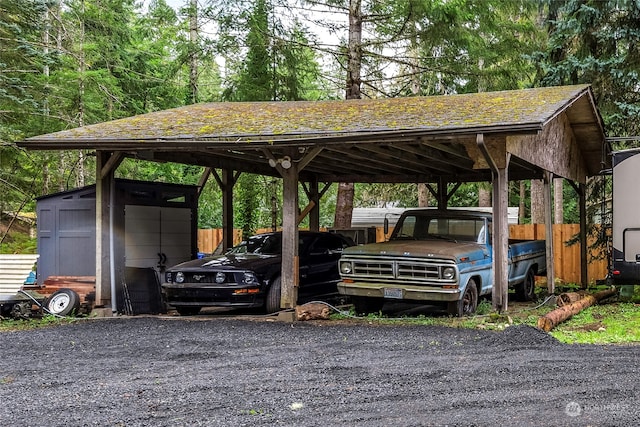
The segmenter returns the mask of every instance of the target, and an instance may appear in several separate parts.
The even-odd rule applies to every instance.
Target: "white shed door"
[[[125,266],[130,267],[153,268],[160,271],[191,258],[191,210],[187,208],[173,208],[149,206],[125,205]]]

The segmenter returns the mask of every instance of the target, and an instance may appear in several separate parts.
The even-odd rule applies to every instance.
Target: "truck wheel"
[[[460,300],[449,302],[448,309],[449,314],[459,317],[475,313],[478,302],[478,292],[475,280],[470,279],[466,286],[463,296]]]
[[[277,312],[281,310],[281,278],[277,277],[271,284],[268,290],[265,303],[265,309],[266,313],[273,313]]]
[[[67,316],[78,313],[80,305],[80,297],[74,290],[66,288],[61,288],[52,294],[47,301],[46,306],[47,310],[52,314],[62,316]]]
[[[384,300],[382,298],[364,297],[359,297],[353,296],[352,300],[354,307],[355,313],[358,315],[366,315],[370,313],[375,313],[380,312],[384,304]]]
[[[188,316],[195,315],[199,313],[201,309],[201,307],[197,306],[179,306],[175,307],[177,312],[182,316]]]
[[[515,289],[516,299],[519,301],[532,301],[535,297],[535,278],[533,270],[529,269],[527,273],[523,282],[516,285]]]

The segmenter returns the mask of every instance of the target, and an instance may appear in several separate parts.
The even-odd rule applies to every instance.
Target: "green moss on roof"
[[[466,128],[515,126],[525,124],[543,124],[585,92],[589,86],[577,85],[458,95],[338,101],[326,101],[206,103],[193,105],[126,118],[36,137],[26,140],[50,141],[72,140],[76,141],[105,140],[137,141],[167,139],[196,140],[214,138],[232,139],[241,141],[287,136],[295,137],[304,136],[359,133],[379,131],[456,130]]]

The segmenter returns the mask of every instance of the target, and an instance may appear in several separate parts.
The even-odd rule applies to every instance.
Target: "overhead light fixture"
[[[267,161],[271,167],[276,167],[277,164],[280,164],[282,168],[287,169],[291,168],[292,164],[292,160],[289,156],[285,156],[282,158],[278,158],[280,159],[275,160],[271,158]]]
[[[281,165],[284,169],[288,169],[292,167],[291,158],[288,156],[283,157],[285,158],[280,159],[281,161]]]

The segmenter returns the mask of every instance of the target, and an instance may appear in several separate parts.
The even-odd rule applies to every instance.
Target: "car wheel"
[[[448,306],[448,313],[454,316],[459,317],[475,313],[478,302],[478,292],[475,280],[470,279],[460,300],[450,302]]]
[[[265,304],[265,309],[266,313],[272,313],[277,312],[281,310],[281,278],[279,277],[272,281],[267,293]]]
[[[380,312],[384,304],[384,300],[382,298],[364,297],[359,297],[353,296],[352,300],[354,307],[355,313],[358,315],[366,315],[370,313],[375,313]]]
[[[195,315],[199,313],[201,309],[201,307],[197,306],[179,306],[175,307],[177,312],[182,316],[188,316]]]
[[[533,270],[529,269],[527,273],[523,282],[515,286],[516,299],[519,301],[532,301],[535,297],[535,276]]]
[[[46,305],[47,310],[52,314],[62,316],[67,316],[78,313],[80,306],[80,297],[74,290],[66,288],[61,288],[52,294],[48,299]]]

